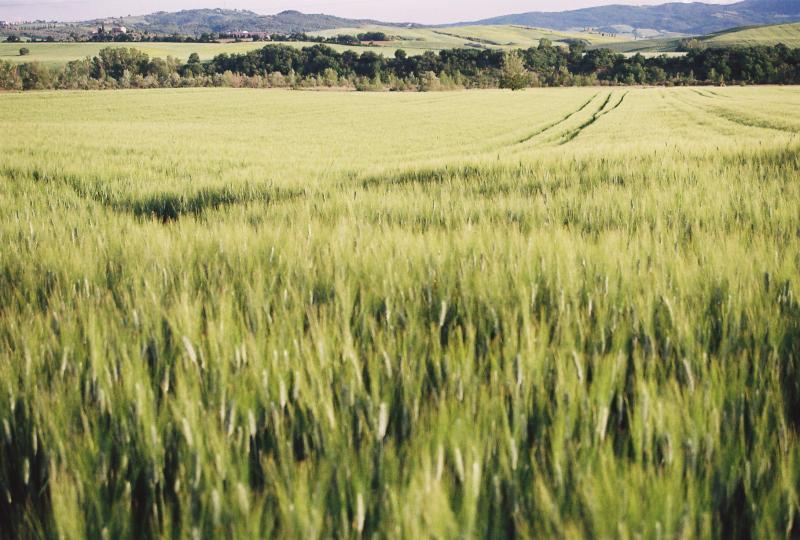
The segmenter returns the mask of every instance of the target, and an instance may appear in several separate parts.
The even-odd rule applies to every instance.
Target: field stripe
[[[684,98],[683,103],[696,109],[704,111],[708,114],[731,123],[750,128],[763,129],[795,134],[800,132],[800,127],[793,127],[771,123],[766,120],[752,117],[744,114],[740,111],[736,111],[720,106],[706,107],[693,102]],[[696,94],[706,98],[717,100],[717,99],[697,92],[696,90],[692,89]]]
[[[544,133],[568,121],[570,118],[584,110],[599,94],[599,92],[594,95],[580,107],[577,110],[573,111],[557,121],[547,125],[516,142],[515,145],[523,144]]]
[[[800,133],[800,128],[793,128],[770,123],[765,120],[743,115],[741,112],[728,109],[721,107],[713,107],[708,110],[719,117],[742,126],[774,130],[789,133]]]
[[[686,95],[681,96],[673,94],[670,99],[676,112],[680,113],[682,117],[688,119],[693,123],[705,129],[712,129],[721,134],[727,137],[736,135],[731,129],[730,122],[720,123],[720,120],[726,120],[717,115],[713,114],[708,106],[699,104],[686,97]]]
[[[563,145],[568,143],[577,137],[587,128],[595,123],[599,119],[620,107],[628,94],[628,92],[624,93],[616,104],[610,108],[607,108],[613,96],[613,92],[610,93],[605,101],[598,111],[595,112],[590,119],[573,131],[565,135],[562,139],[559,145]]]

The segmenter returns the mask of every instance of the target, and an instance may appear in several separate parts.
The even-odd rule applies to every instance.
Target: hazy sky
[[[173,11],[183,9],[210,7],[249,9],[262,14],[271,14],[288,9],[317,13],[325,13],[354,18],[370,18],[391,21],[434,23],[472,20],[505,14],[530,11],[557,11],[613,3],[634,4],[638,5],[664,3],[669,0],[563,0],[559,1],[537,0],[272,0],[43,0],[0,0],[0,19],[9,20],[51,19],[64,20],[78,20],[91,18],[146,14],[155,11]],[[710,3],[731,3],[736,0],[704,0]]]

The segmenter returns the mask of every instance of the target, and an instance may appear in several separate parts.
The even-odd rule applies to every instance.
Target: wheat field
[[[429,537],[699,538],[796,537],[800,529],[800,90],[790,87],[626,89],[596,88],[396,94],[218,89],[1,94],[0,106],[0,536],[80,538]]]

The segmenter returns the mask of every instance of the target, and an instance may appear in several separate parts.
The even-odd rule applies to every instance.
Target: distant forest
[[[545,86],[741,84],[800,84],[800,49],[792,49],[782,45],[691,50],[685,56],[627,57],[606,49],[588,50],[577,42],[566,49],[543,39],[538,47],[508,52],[495,50],[454,49],[411,56],[399,49],[391,59],[372,52],[338,52],[324,44],[299,49],[283,45],[271,45],[243,54],[223,54],[204,62],[194,53],[186,62],[173,58],[152,58],[137,49],[105,48],[95,57],[69,62],[65,67],[53,69],[36,62],[16,64],[0,61],[0,88],[7,90],[139,88],[220,86],[266,88],[271,87],[342,87],[364,90],[424,91],[461,88],[521,88]]]

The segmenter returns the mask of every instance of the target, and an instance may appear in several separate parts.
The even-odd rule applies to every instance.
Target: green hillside
[[[146,53],[150,56],[164,58],[171,56],[185,60],[194,52],[199,53],[201,60],[209,60],[215,56],[224,53],[233,54],[246,52],[264,47],[269,42],[213,43],[156,43],[146,42],[124,43],[85,43],[25,43],[24,46],[30,50],[30,55],[19,56],[20,43],[0,43],[0,60],[15,62],[30,62],[37,61],[52,66],[63,65],[70,61],[98,54],[100,50],[106,47],[133,47]],[[351,50],[359,52],[374,51],[392,56],[397,47],[383,48],[360,46],[328,45],[338,51]],[[421,44],[405,50],[412,55],[420,54],[427,49]],[[280,44],[298,47],[306,47],[316,44],[308,42],[287,42]]]
[[[542,38],[566,45],[572,40],[582,40],[596,46],[606,46],[620,41],[594,34],[559,32],[549,30],[509,26],[488,26],[437,28],[401,28],[378,25],[363,26],[321,31],[314,34],[328,37],[344,34],[355,35],[369,31],[382,32],[394,39],[374,46],[342,45],[330,45],[338,51],[353,50],[360,52],[371,51],[392,56],[397,49],[401,48],[411,55],[421,54],[426,51],[465,47],[510,48],[525,48],[538,45]],[[229,54],[240,53],[264,47],[268,43],[262,42],[220,43],[154,43],[148,42],[124,43],[26,43],[25,47],[30,50],[30,55],[19,56],[20,43],[0,43],[0,60],[15,62],[27,62],[38,61],[52,66],[65,64],[70,61],[97,54],[101,49],[109,46],[132,47],[141,50],[151,56],[164,58],[171,56],[185,60],[192,52],[197,52],[204,61],[225,52]],[[308,42],[289,42],[284,44],[299,47],[315,45]]]
[[[315,32],[314,35],[330,37],[342,34],[355,35],[367,32],[383,32],[392,39],[372,46],[344,45],[331,45],[336,50],[374,51],[390,57],[400,47],[413,56],[427,51],[466,47],[502,48],[506,49],[536,47],[541,39],[548,39],[557,44],[566,45],[575,40],[586,41],[591,48],[606,48],[625,54],[641,53],[647,55],[673,53],[679,49],[682,38],[663,38],[628,41],[592,33],[559,31],[510,25],[445,27],[439,28],[402,28],[379,25],[369,25],[361,27],[348,27]],[[0,60],[19,62],[39,61],[49,65],[62,65],[69,61],[98,54],[99,50],[107,46],[134,47],[154,57],[164,58],[168,56],[184,59],[196,51],[204,61],[222,53],[241,53],[264,47],[265,42],[219,43],[160,43],[138,42],[129,44],[87,43],[25,43],[25,47],[31,50],[31,55],[19,56],[20,43],[0,43]],[[790,47],[800,47],[800,22],[788,24],[742,28],[696,38],[702,43],[717,47],[785,44]],[[297,47],[311,46],[310,42],[293,42],[285,44]]]
[[[620,53],[649,53],[651,54],[676,51],[680,44],[680,38],[662,38],[646,39],[631,41],[624,41],[596,46],[593,48],[607,48]]]
[[[699,42],[708,46],[718,47],[772,45],[782,43],[790,47],[800,47],[800,22],[786,24],[759,26],[739,28],[698,37]],[[644,40],[628,41],[602,44],[602,47],[625,53],[633,53],[637,52],[646,53],[673,52],[679,49],[682,39],[687,39],[670,37]]]
[[[595,46],[619,42],[620,40],[593,33],[573,32],[562,32],[546,29],[509,25],[465,26],[434,28],[401,28],[376,25],[361,27],[341,28],[316,32],[318,36],[331,37],[342,34],[355,35],[370,31],[385,33],[393,39],[385,44],[396,48],[413,49],[418,48],[436,50],[465,46],[496,48],[525,48],[538,45],[541,39],[548,39],[556,43],[566,44],[572,41],[581,40]]]
[[[572,32],[562,32],[549,29],[537,28],[513,25],[497,25],[493,26],[464,26],[440,29],[438,33],[445,33],[472,40],[478,39],[515,47],[523,47],[536,46],[541,39],[548,39],[557,43],[568,43],[572,41],[581,40],[593,45],[599,45],[617,42],[621,40],[596,33]]]
[[[795,23],[744,28],[714,34],[703,39],[704,42],[718,46],[729,46],[740,45],[745,46],[785,44],[790,47],[800,47],[800,21]]]

